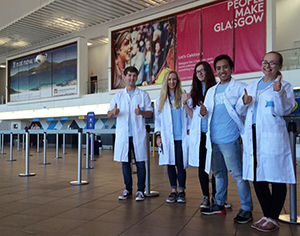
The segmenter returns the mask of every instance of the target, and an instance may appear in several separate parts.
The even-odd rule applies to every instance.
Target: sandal
[[[263,232],[271,232],[275,231],[279,229],[279,225],[277,221],[270,218],[267,218],[265,222],[261,224],[257,225],[257,230]]]
[[[267,219],[267,217],[263,216],[261,219],[255,222],[251,225],[252,228],[257,229],[259,225],[263,224],[263,222],[264,224]]]

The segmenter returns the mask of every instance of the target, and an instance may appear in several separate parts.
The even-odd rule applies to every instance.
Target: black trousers
[[[201,133],[201,140],[199,150],[199,162],[198,175],[201,187],[203,194],[203,196],[210,196],[209,193],[209,176],[205,171],[206,153],[207,151],[205,146],[206,144],[206,133],[202,132]],[[212,176],[212,195],[214,198],[216,191],[215,178],[213,174]]]

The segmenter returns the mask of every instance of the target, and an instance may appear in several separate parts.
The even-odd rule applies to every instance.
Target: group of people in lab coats
[[[176,71],[171,71],[166,74],[162,84],[160,95],[156,100],[155,109],[155,123],[156,143],[159,148],[159,165],[167,165],[171,192],[166,201],[170,203],[186,203],[186,167],[191,166],[199,167],[199,178],[203,195],[200,207],[203,215],[226,215],[228,171],[235,180],[240,200],[241,208],[234,219],[236,223],[244,224],[252,221],[252,214],[253,206],[249,181],[253,181],[255,192],[263,212],[263,217],[250,226],[255,229],[264,232],[269,232],[279,229],[278,218],[285,200],[287,190],[286,183],[296,183],[290,145],[285,122],[283,116],[290,114],[295,104],[293,89],[290,83],[283,81],[280,71],[283,63],[283,59],[280,53],[273,51],[266,54],[261,63],[261,69],[264,75],[258,80],[247,85],[242,82],[234,80],[231,75],[234,69],[234,63],[228,55],[218,55],[214,61],[214,68],[220,82],[216,82],[211,66],[206,62],[200,62],[195,65],[191,91],[188,93],[182,89],[180,78]],[[144,200],[145,179],[146,141],[145,118],[151,117],[153,111],[148,93],[137,88],[135,84],[138,73],[137,69],[133,67],[126,67],[123,77],[126,87],[115,95],[111,102],[108,117],[116,117],[117,122],[114,161],[121,161],[125,186],[125,190],[119,199],[124,200],[132,197],[131,161],[134,157],[137,168],[138,186],[136,197],[137,202]],[[209,185],[209,174],[211,169],[213,174],[212,198],[210,200]]]

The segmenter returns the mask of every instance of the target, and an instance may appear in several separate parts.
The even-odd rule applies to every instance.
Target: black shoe
[[[237,215],[234,219],[235,224],[236,223],[243,224],[250,222],[253,218],[252,217],[252,212],[250,211],[246,211],[242,209],[240,209]]]
[[[207,215],[226,215],[226,210],[224,206],[221,206],[216,204],[212,204],[209,208],[205,208],[201,209],[202,214]]]
[[[171,193],[168,197],[166,201],[168,203],[174,203],[176,200],[177,202],[178,194],[177,192],[171,192]]]
[[[186,201],[186,195],[184,191],[180,192],[179,192],[177,200],[178,203],[185,203]]]

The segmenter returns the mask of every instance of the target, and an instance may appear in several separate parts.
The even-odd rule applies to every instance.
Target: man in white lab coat
[[[208,119],[208,128],[206,144],[207,152],[205,170],[208,174],[211,168],[215,176],[216,182],[216,186],[215,203],[208,209],[202,209],[202,214],[209,215],[217,214],[225,216],[226,212],[224,205],[226,201],[228,184],[227,181],[227,170],[232,176],[236,182],[238,192],[241,204],[241,208],[234,220],[237,223],[247,223],[252,220],[252,214],[253,206],[250,187],[248,181],[242,180],[242,154],[239,140],[241,131],[243,130],[243,123],[239,116],[235,110],[235,106],[240,96],[243,94],[246,84],[235,80],[231,76],[234,66],[232,59],[227,55],[219,55],[214,61],[214,67],[219,78],[220,82],[208,90],[204,102],[200,108],[200,112],[204,119]]]
[[[134,66],[129,66],[124,71],[123,79],[124,79],[126,86],[124,89],[115,94],[115,95],[111,101],[109,110],[107,113],[108,118],[116,117],[116,134],[114,156],[114,160],[122,163],[122,169],[125,185],[125,189],[123,193],[119,198],[121,201],[132,197],[132,179],[131,162],[132,158],[135,158],[135,163],[137,168],[138,184],[137,182],[138,187],[136,195],[136,201],[144,201],[145,177],[145,161],[147,160],[146,139],[145,118],[151,118],[153,110],[151,106],[151,101],[148,93],[135,87],[138,76],[138,71]]]

